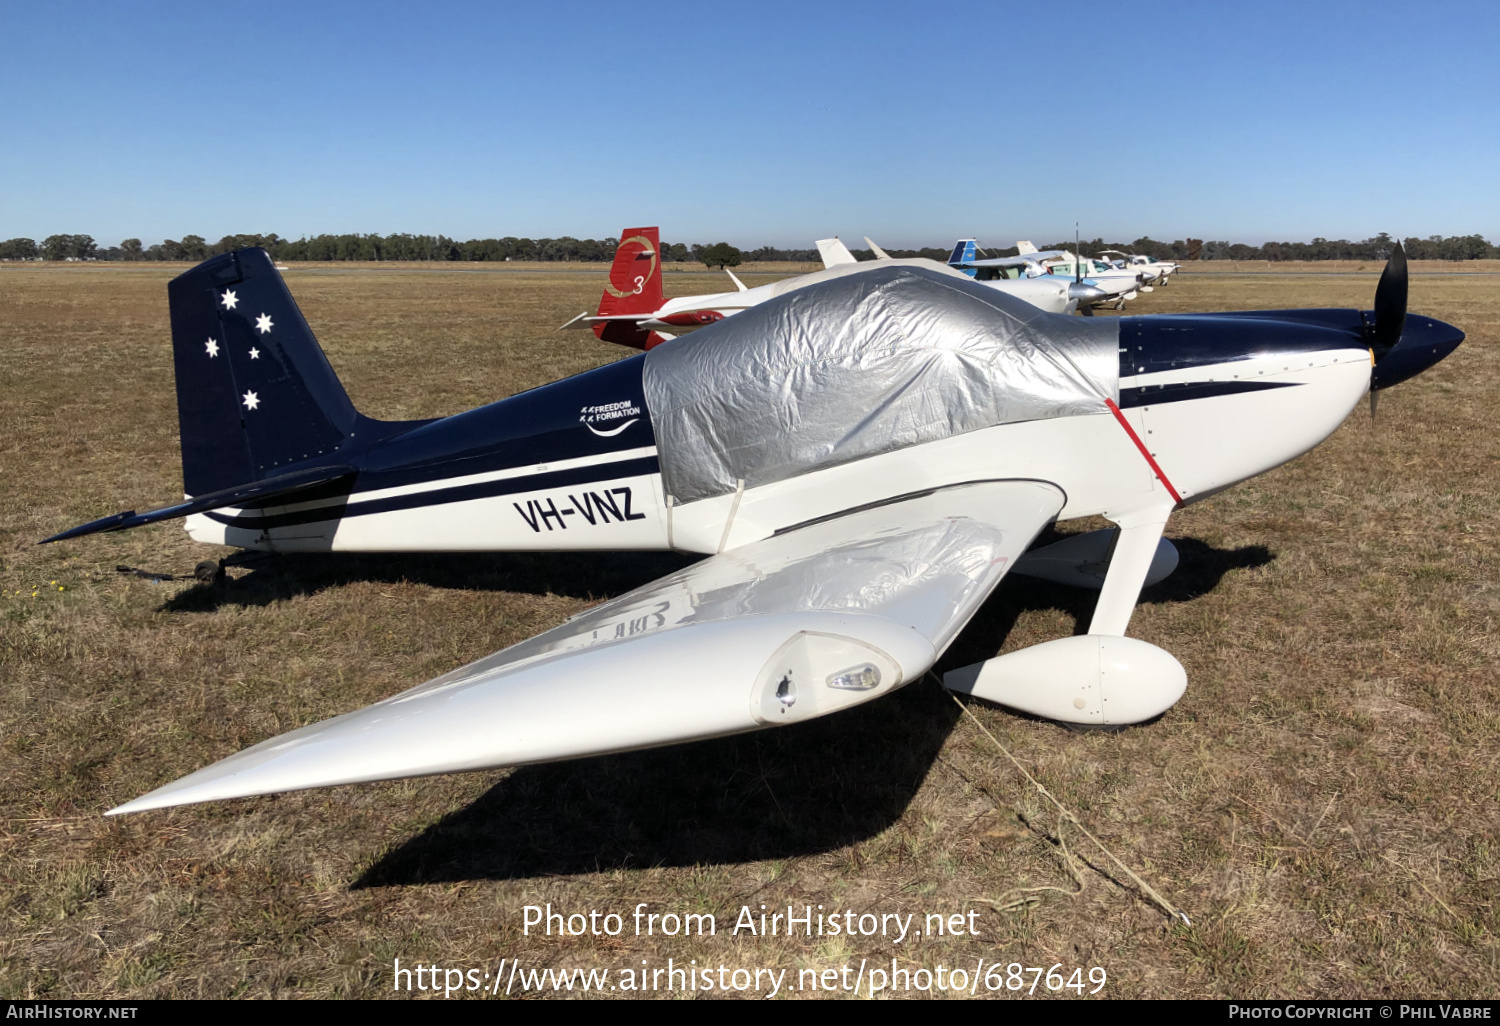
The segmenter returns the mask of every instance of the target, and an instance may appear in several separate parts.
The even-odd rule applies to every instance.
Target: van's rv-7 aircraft
[[[956,274],[969,272],[954,264],[950,268],[926,258],[891,258],[870,239],[866,239],[877,259],[860,263],[838,238],[816,241],[825,270],[790,277],[751,289],[728,271],[737,291],[670,298],[664,297],[658,227],[625,228],[596,314],[580,313],[560,329],[592,329],[598,338],[645,351],[684,332],[707,325],[796,290],[879,265],[917,267]],[[1049,312],[1072,313],[1081,298],[1093,303],[1105,294],[1086,285],[1075,285],[1050,276],[1042,279],[998,280],[989,284]]]
[[[1398,247],[1381,278],[1373,310],[1306,310],[1089,319],[1050,314],[959,275],[883,261],[793,292],[641,354],[444,419],[380,422],[355,410],[265,251],[251,248],[215,257],[174,279],[168,288],[187,500],[145,513],[123,512],[53,536],[53,542],[182,517],[196,541],[281,552],[669,549],[707,557],[532,638],[371,706],[275,737],[111,810],[111,814],[298,789],[539,762],[650,747],[795,723],[875,699],[924,675],[1010,569],[1100,586],[1089,634],[1058,639],[947,673],[947,686],[1049,719],[1096,727],[1141,722],[1170,709],[1187,686],[1183,668],[1167,651],[1124,635],[1143,582],[1162,569],[1162,531],[1172,511],[1292,459],[1330,434],[1368,391],[1396,384],[1444,358],[1464,337],[1451,325],[1406,313],[1406,263]],[[1026,553],[1047,524],[1094,514],[1120,526]],[[1102,585],[1089,571],[1107,560]]]

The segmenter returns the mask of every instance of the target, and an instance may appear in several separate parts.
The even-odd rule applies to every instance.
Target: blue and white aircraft
[[[121,813],[272,792],[573,758],[781,726],[865,703],[924,676],[1009,570],[1100,587],[1089,630],[947,673],[947,686],[1046,718],[1094,727],[1142,722],[1170,709],[1187,686],[1183,667],[1167,652],[1124,634],[1143,584],[1171,569],[1172,553],[1161,533],[1173,511],[1294,458],[1330,434],[1369,390],[1387,388],[1442,360],[1464,337],[1454,326],[1406,312],[1406,263],[1398,248],[1379,282],[1374,313],[1332,309],[1085,319],[1049,313],[945,270],[883,262],[797,290],[629,358],[453,416],[428,421],[380,422],[356,411],[265,251],[250,249],[212,258],[168,285],[186,500],[157,510],[117,514],[53,536],[52,543],[182,517],[195,540],[278,552],[671,549],[707,558],[532,638],[369,707],[272,738],[110,811]],[[1119,527],[1027,552],[1047,524],[1095,514]]]

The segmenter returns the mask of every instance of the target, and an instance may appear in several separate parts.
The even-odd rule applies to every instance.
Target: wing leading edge
[[[1061,509],[1065,497],[1055,486],[1035,481],[1001,481],[945,489],[803,527],[708,559],[587,611],[558,627],[364,709],[300,728],[252,747],[112,810],[110,814],[331,785],[534,763],[656,746],[793,723],[860,704],[916,679],[929,669],[1046,523]]]

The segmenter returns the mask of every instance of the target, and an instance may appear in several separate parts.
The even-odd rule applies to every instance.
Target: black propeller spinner
[[[1373,320],[1368,312],[1362,312],[1364,342],[1370,347],[1374,365],[1371,374],[1371,403],[1373,415],[1375,393],[1415,376],[1443,359],[1463,341],[1465,333],[1452,326],[1423,315],[1407,315],[1408,267],[1403,247],[1398,243],[1393,250],[1377,286],[1374,303]]]

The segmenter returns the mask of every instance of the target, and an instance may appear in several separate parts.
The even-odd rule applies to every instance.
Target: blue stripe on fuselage
[[[1291,382],[1241,381],[1210,381],[1206,382],[1181,382],[1125,388],[1121,387],[1119,405],[1122,409],[1154,404],[1177,402],[1287,387],[1296,387],[1301,383]]]
[[[643,353],[473,410],[435,421],[386,441],[371,450],[361,474],[361,490],[400,486],[511,468],[601,455],[655,445],[655,438],[642,387]]]
[[[456,415],[427,422],[374,442],[367,450],[347,460],[358,469],[357,480],[276,497],[273,501],[245,506],[249,509],[288,505],[347,495],[357,503],[357,493],[428,483],[527,466],[536,466],[654,446],[655,437],[642,386],[643,355],[638,355]]]
[[[1125,377],[1208,366],[1264,357],[1365,347],[1358,310],[1341,311],[1313,311],[1321,317],[1316,321],[1291,319],[1292,312],[1270,311],[1259,314],[1248,312],[1226,315],[1156,315],[1120,318],[1120,375]],[[1343,313],[1341,321],[1333,315]]]
[[[656,473],[659,465],[656,456],[594,464],[589,466],[449,487],[439,487],[419,492],[360,502],[358,492],[349,495],[346,501],[305,510],[262,516],[233,516],[216,512],[207,514],[212,520],[232,527],[265,530],[345,519],[365,515],[418,508],[553,488],[593,484]]]

